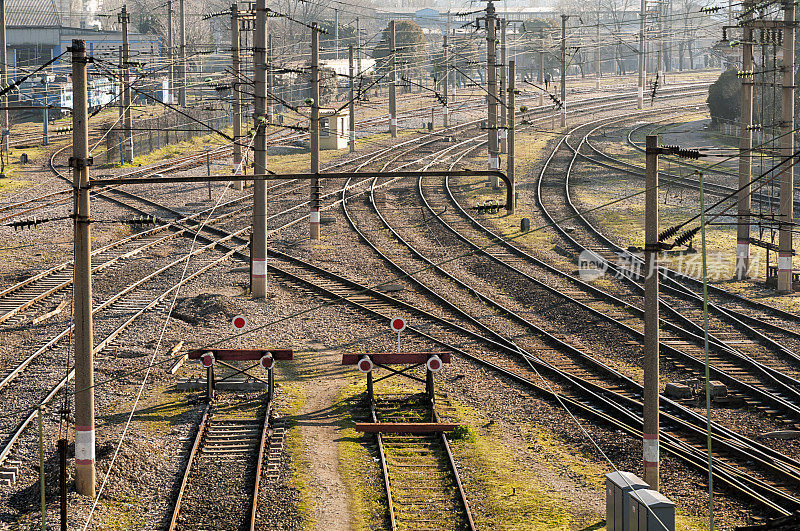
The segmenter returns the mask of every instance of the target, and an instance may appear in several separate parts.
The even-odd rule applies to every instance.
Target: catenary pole
[[[490,0],[487,2],[486,15],[487,41],[487,69],[488,91],[487,99],[488,111],[488,170],[499,170],[498,122],[497,112],[498,108],[497,79],[497,45],[495,8],[493,2]],[[493,188],[499,187],[499,180],[495,177],[491,177],[491,184]]]
[[[167,0],[167,50],[168,72],[168,77],[169,89],[167,93],[167,104],[174,104],[174,53],[173,30],[173,17],[172,0]]]
[[[348,106],[349,110],[349,148],[350,152],[355,152],[355,118],[354,114],[355,110],[355,83],[354,60],[354,48],[351,43],[348,48],[349,68],[349,102]]]
[[[266,173],[266,133],[266,71],[265,67],[267,38],[266,17],[266,0],[256,0],[256,9],[253,43],[254,95],[254,120],[255,124],[254,151],[254,174],[260,174]],[[253,213],[251,263],[251,292],[253,297],[260,298],[266,297],[266,237],[267,227],[266,204],[266,182],[255,179],[253,189],[254,206]]]
[[[92,290],[91,279],[91,239],[89,181],[87,62],[85,45],[83,40],[73,40],[71,50],[72,58],[73,112],[73,156],[71,161],[75,201],[74,222],[74,311],[73,319],[75,338],[75,458],[76,470],[75,483],[77,492],[88,497],[95,497],[95,433],[93,351]]]
[[[187,81],[186,36],[185,4],[185,0],[179,0],[179,37],[180,41],[179,60],[180,63],[179,68],[180,76],[179,105],[185,108],[187,97]]]
[[[595,41],[595,88],[598,89],[600,88],[601,69],[601,52],[600,29],[600,21],[601,11],[598,4],[597,17],[597,23]]]
[[[499,87],[500,97],[500,111],[499,150],[501,154],[507,153],[507,132],[506,128],[507,122],[506,110],[507,96],[507,81],[506,77],[507,57],[506,28],[507,24],[505,19],[500,19],[500,63],[499,67],[500,77],[500,83]]]
[[[745,74],[741,84],[741,114],[739,149],[739,165],[738,169],[739,183],[737,210],[736,279],[747,279],[750,265],[750,218],[751,202],[752,140],[752,132],[751,128],[753,115],[753,76],[747,74],[753,70],[753,28],[749,24],[751,17],[749,13],[753,2],[744,2],[743,7],[745,15],[742,21],[742,69]]]
[[[390,40],[390,66],[389,103],[390,125],[390,133],[392,138],[397,138],[396,96],[396,52],[395,21],[391,19],[390,24],[389,38]]]
[[[231,4],[231,40],[233,81],[232,88],[233,132],[234,141],[233,150],[233,157],[234,173],[238,173],[242,160],[242,145],[243,139],[241,129],[242,122],[241,107],[241,93],[239,89],[239,84],[241,63],[239,47],[239,25],[238,4],[235,2]],[[232,187],[236,190],[243,190],[243,181],[235,181]]]
[[[128,26],[130,18],[125,4],[123,4],[119,20],[122,26],[122,38],[123,60],[122,68],[123,82],[123,110],[124,158],[125,162],[131,163],[134,157],[133,150],[133,138],[132,115],[131,104],[132,106],[132,99],[130,79],[130,57],[128,37]]]
[[[5,5],[5,0],[0,0],[0,82],[4,88],[8,86],[8,62]],[[2,137],[2,153],[0,157],[5,156],[5,162],[2,167],[5,168],[4,164],[9,162],[9,147],[10,125],[8,106],[8,98],[7,94],[3,94],[0,104],[4,108],[0,114],[0,134]]]
[[[793,255],[793,233],[794,153],[794,77],[795,55],[795,6],[792,0],[783,2],[784,13],[783,44],[783,62],[780,68],[782,72],[782,117],[780,125],[781,137],[781,155],[783,162],[780,168],[780,217],[777,290],[781,293],[788,293],[792,291]]]
[[[516,205],[515,174],[515,60],[509,60],[508,65],[508,82],[507,121],[508,141],[507,150],[507,175],[514,189],[514,193],[512,193],[513,200],[512,209],[508,212],[514,213]]]
[[[319,31],[316,23],[312,23],[311,36],[311,82],[312,94],[310,126],[311,173],[319,174],[319,129],[320,121],[319,117],[320,103],[319,42]],[[320,239],[320,206],[321,194],[319,178],[313,178],[310,183],[309,221],[310,239],[315,240]]]
[[[643,397],[643,451],[644,479],[654,491],[659,489],[659,327],[658,228],[659,224],[658,207],[658,135],[647,135],[646,140],[646,180],[645,203],[645,301],[644,356],[643,360],[644,374]]]
[[[643,108],[643,98],[646,73],[646,61],[645,46],[646,46],[645,35],[646,0],[641,0],[640,15],[639,47],[638,54],[638,69],[637,106],[638,110]]]
[[[449,45],[448,41],[449,37],[451,14],[448,9],[446,28],[443,37],[443,59],[444,67],[443,100],[443,127],[449,127],[449,109],[448,105],[449,101],[450,83],[450,62]]]
[[[566,42],[566,23],[569,16],[567,15],[561,15],[562,22],[561,27],[561,84],[560,88],[561,114],[561,127],[566,127],[566,114],[567,110],[566,93],[566,73],[567,65]]]

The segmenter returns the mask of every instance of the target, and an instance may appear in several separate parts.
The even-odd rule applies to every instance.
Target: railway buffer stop
[[[425,384],[425,393],[433,406],[435,398],[434,387],[434,374],[440,370],[444,363],[450,363],[451,357],[449,352],[383,352],[379,353],[344,353],[342,357],[342,365],[354,365],[367,376],[367,391],[368,399],[371,404],[375,404],[374,383],[395,376],[402,376]],[[356,430],[361,432],[384,433],[415,433],[453,431],[458,424],[436,422],[414,423],[373,423],[356,423]],[[424,380],[410,373],[411,370],[425,366],[425,376]],[[373,370],[377,367],[386,370],[390,373],[374,379]],[[389,366],[390,365],[404,365],[400,370]]]
[[[187,354],[188,359],[199,360],[201,364],[207,371],[206,384],[207,397],[209,401],[213,400],[215,389],[218,384],[231,380],[239,375],[243,375],[265,384],[268,392],[268,401],[274,397],[274,367],[276,361],[287,361],[293,359],[293,349],[275,349],[199,349],[191,351]],[[218,364],[231,369],[232,373],[218,380],[215,379],[214,367]],[[267,371],[267,377],[266,381],[248,371],[259,366]],[[234,366],[229,362],[256,362],[243,368]]]

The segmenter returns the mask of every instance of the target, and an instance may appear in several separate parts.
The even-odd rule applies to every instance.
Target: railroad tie
[[[283,450],[285,431],[285,421],[281,419],[272,420],[272,429],[269,438],[269,449],[267,457],[267,468],[266,479],[272,481],[277,481],[280,475],[281,461]]]

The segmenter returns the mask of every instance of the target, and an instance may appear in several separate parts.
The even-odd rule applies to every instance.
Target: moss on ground
[[[304,451],[303,442],[295,418],[297,413],[301,410],[307,399],[297,368],[294,364],[284,364],[279,368],[280,372],[278,377],[282,382],[279,387],[277,393],[281,401],[286,405],[282,408],[281,417],[286,420],[284,450],[290,457],[290,469],[288,475],[290,484],[298,493],[299,500],[296,509],[304,525],[304,529],[310,531],[316,527],[313,493],[310,488],[310,481],[309,472],[311,468],[308,458]],[[295,359],[302,358],[301,353],[295,351]]]
[[[141,509],[141,505],[137,497],[131,494],[121,496],[118,500],[105,504],[104,508],[105,516],[104,515],[105,524],[100,527],[104,530],[127,531],[139,530],[146,528],[146,521]]]
[[[376,462],[377,450],[370,435],[356,432],[354,428],[354,421],[367,418],[369,411],[363,399],[365,390],[363,379],[342,389],[335,402],[334,407],[341,420],[339,424],[341,428],[338,449],[339,466],[342,479],[349,491],[350,507],[353,520],[352,528],[356,530],[380,529],[385,523],[386,494],[380,479],[380,470]]]

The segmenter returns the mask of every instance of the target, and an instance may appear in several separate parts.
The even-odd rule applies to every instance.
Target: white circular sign
[[[428,359],[426,363],[427,369],[433,372],[438,372],[442,367],[442,361],[437,355],[433,355]]]
[[[401,332],[405,329],[407,324],[405,319],[397,317],[392,319],[390,323],[392,329],[396,332]]]
[[[372,371],[373,367],[373,362],[369,357],[365,356],[360,359],[358,363],[358,369],[363,373],[368,373]]]
[[[260,358],[260,364],[265,370],[269,370],[273,368],[275,361],[273,357],[269,352]]]
[[[247,326],[247,322],[246,318],[242,315],[238,315],[232,318],[231,324],[237,331],[241,331],[243,329]]]
[[[212,367],[215,363],[215,358],[212,352],[206,352],[200,356],[201,363],[203,367],[208,368]]]

